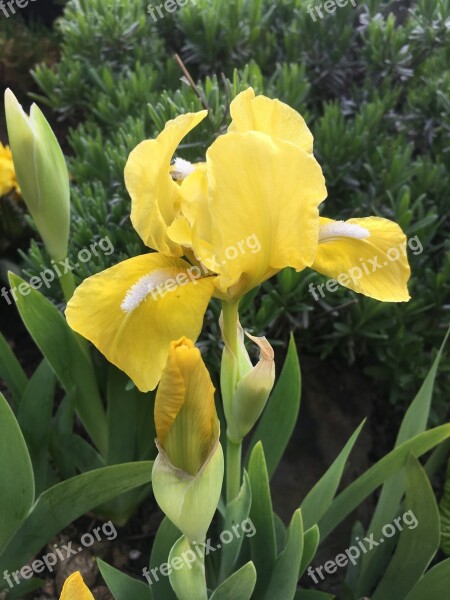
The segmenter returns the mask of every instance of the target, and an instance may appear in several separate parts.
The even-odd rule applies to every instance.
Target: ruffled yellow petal
[[[172,465],[194,476],[206,462],[219,437],[219,424],[214,401],[214,389],[207,369],[203,362],[200,352],[189,339],[183,338],[170,344],[168,360],[162,375],[155,402],[155,424],[160,447],[164,450]]]
[[[321,168],[313,156],[283,140],[272,138],[265,134],[255,131],[244,133],[229,133],[216,139],[207,154],[209,195],[209,211],[205,214],[200,212],[194,227],[194,239],[193,248],[196,256],[210,270],[220,275],[215,282],[219,290],[235,297],[242,295],[281,269],[290,266],[299,270],[311,265],[316,254],[319,221],[318,206],[326,196],[326,188]],[[205,240],[201,234],[208,231],[210,237]]]
[[[204,224],[201,234],[207,237],[210,235],[210,221],[208,218],[209,205],[208,204],[208,187],[206,163],[199,163],[195,166],[195,170],[182,182],[181,187],[182,200],[181,205],[181,214],[176,218],[168,229],[168,235],[174,242],[178,243],[186,248],[191,248],[195,240],[193,226],[196,222]],[[195,232],[197,237],[199,234],[198,225]],[[198,220],[201,215],[201,221]]]
[[[243,132],[250,131],[259,131],[267,134],[275,138],[279,138],[292,143],[309,153],[313,152],[313,137],[302,116],[285,103],[261,95],[256,97],[253,89],[249,88],[237,96],[231,104],[230,108],[232,119],[229,131]]]
[[[77,571],[67,578],[65,582],[61,593],[60,600],[94,600],[93,596],[85,584],[81,575],[80,572]]]
[[[132,200],[131,220],[134,227],[147,246],[169,256],[182,256],[184,253],[180,246],[172,241],[167,235],[167,229],[172,223],[179,211],[182,198],[180,186],[172,177],[170,173],[170,166],[171,160],[181,140],[200,122],[205,118],[207,111],[184,114],[168,122],[162,133],[155,140],[147,140],[138,145],[130,154],[125,170],[125,183]]]
[[[319,243],[316,257],[312,269],[336,280],[342,285],[367,296],[381,301],[394,302],[408,301],[410,298],[407,286],[410,273],[406,250],[407,244],[406,236],[397,224],[387,219],[375,217],[356,218],[343,222],[338,222],[324,218],[320,218]]]
[[[84,281],[78,288],[67,306],[66,315],[69,325],[80,334],[88,339],[105,355],[108,360],[127,373],[141,391],[147,391],[156,388],[167,359],[170,342],[184,335],[196,340],[202,328],[204,314],[214,289],[212,278],[202,278],[200,269],[189,265],[186,261],[154,253],[132,258]]]

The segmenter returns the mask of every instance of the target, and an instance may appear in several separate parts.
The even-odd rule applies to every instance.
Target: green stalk
[[[62,274],[59,280],[64,296],[66,303],[70,300],[73,295],[75,291],[75,281],[72,272]]]
[[[241,482],[241,476],[242,444],[234,442],[227,437],[226,464],[226,499],[228,505],[239,494]]]
[[[228,347],[224,351],[222,362],[221,375],[221,385],[224,407],[224,411],[228,423],[231,416],[231,404],[238,381],[238,355],[239,351],[238,336],[238,329],[239,315],[238,311],[239,301],[222,302],[223,318],[223,332],[224,340]],[[226,466],[226,497],[227,503],[231,502],[238,494],[240,489],[241,475],[242,443],[231,440],[227,435]]]

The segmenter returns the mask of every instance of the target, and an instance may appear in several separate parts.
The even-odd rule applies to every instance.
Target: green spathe
[[[205,578],[205,558],[203,549],[198,546],[193,546],[184,535],[173,545],[169,557],[169,564],[174,565],[176,560],[181,567],[174,568],[170,571],[169,576],[171,585],[177,596],[180,600],[207,600],[208,596]]]
[[[152,479],[153,489],[156,501],[162,510],[191,543],[204,541],[218,504],[221,492],[224,474],[224,460],[221,444],[217,443],[210,456],[202,469],[194,476],[174,467],[161,449],[154,463]]]
[[[266,338],[257,338],[247,333],[248,337],[260,347],[260,360],[250,371],[246,373],[238,383],[232,401],[232,413],[233,419],[229,424],[227,433],[230,439],[239,444],[243,439],[252,429],[261,415],[267,403],[267,401],[273,388],[275,379],[275,367],[273,350]]]
[[[5,93],[5,109],[9,140],[17,178],[25,202],[48,252],[55,261],[66,259],[70,225],[70,188],[67,168],[61,148],[48,122],[37,105],[33,103],[29,117],[24,111],[11,90],[7,89]]]

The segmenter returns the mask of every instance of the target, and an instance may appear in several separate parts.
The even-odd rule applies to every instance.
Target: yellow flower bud
[[[29,117],[24,111],[11,90],[5,91],[5,102],[6,118],[9,138],[16,174],[24,200],[46,247],[52,258],[57,261],[64,259],[67,255],[70,224],[70,190],[67,168],[62,151],[50,126],[38,106],[33,103]]]
[[[81,575],[80,572],[77,571],[67,578],[64,585],[61,593],[60,600],[94,600],[93,596],[85,584]]]
[[[178,341],[171,343],[168,360],[157,392],[155,404],[155,421],[158,443],[169,459],[173,466],[195,476],[205,463],[217,443],[219,436],[219,424],[214,401],[214,389],[208,372],[202,360],[200,352],[188,338],[182,338]]]
[[[155,408],[155,421],[159,454],[154,464],[152,481],[155,497],[162,510],[190,541],[199,541],[204,539],[219,501],[223,479],[223,453],[219,442],[220,426],[214,403],[214,388],[200,353],[191,340],[183,338],[170,344],[169,357],[156,395]]]

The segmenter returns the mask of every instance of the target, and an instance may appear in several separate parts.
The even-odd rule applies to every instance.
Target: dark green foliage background
[[[70,168],[74,183],[71,257],[75,263],[77,252],[107,234],[116,248],[115,254],[81,266],[76,273],[78,281],[123,259],[147,251],[129,222],[130,203],[123,181],[123,170],[129,151],[144,138],[156,135],[168,120],[183,112],[202,109],[202,102],[182,78],[173,53],[181,54],[210,110],[209,118],[192,133],[179,152],[185,159],[199,159],[216,136],[225,131],[229,121],[228,106],[235,94],[249,86],[288,103],[304,115],[315,136],[315,152],[325,172],[329,194],[323,208],[331,218],[378,215],[396,220],[409,236],[418,236],[425,251],[410,257],[413,274],[410,287],[412,299],[407,305],[381,304],[343,288],[315,303],[307,289],[309,283],[325,281],[317,273],[284,271],[243,302],[243,326],[286,343],[290,329],[296,332],[302,351],[359,363],[383,394],[402,409],[423,379],[448,326],[450,301],[450,254],[448,204],[450,46],[445,22],[450,16],[449,0],[394,1],[369,0],[337,9],[336,13],[314,23],[306,10],[309,0],[198,0],[154,23],[143,0],[70,0],[58,25],[62,53],[58,65],[37,67],[33,75],[41,91],[34,99],[52,109],[57,118],[70,125]],[[444,419],[449,391],[449,361],[443,360],[443,371],[434,420]],[[39,272],[48,261],[39,244],[33,243],[26,260],[28,272]],[[218,336],[210,315],[202,341],[205,347]]]

